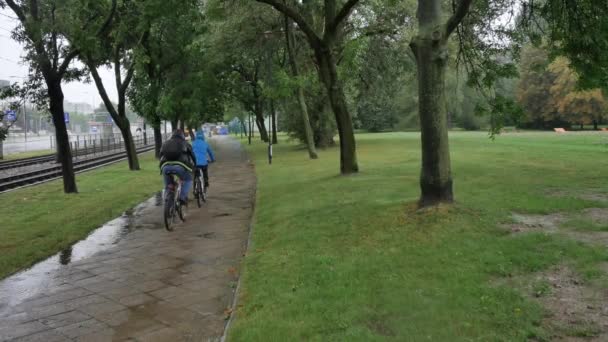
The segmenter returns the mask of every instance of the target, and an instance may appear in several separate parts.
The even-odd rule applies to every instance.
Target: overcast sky
[[[10,38],[11,32],[17,25],[17,21],[11,18],[15,14],[9,9],[0,10],[0,79],[7,80],[13,82],[21,82],[23,78],[27,76],[28,66],[23,64],[21,56],[24,54],[23,47],[18,43]],[[63,83],[63,91],[66,100],[72,102],[84,102],[96,107],[102,102],[94,83],[87,84],[80,82]],[[111,69],[100,69],[100,74],[103,80],[110,98],[115,102],[117,98],[117,94],[114,81],[113,72]]]

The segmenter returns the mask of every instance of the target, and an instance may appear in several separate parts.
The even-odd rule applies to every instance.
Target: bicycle
[[[181,180],[176,182],[175,179],[176,174],[170,172],[169,177],[171,178],[171,182],[165,190],[164,213],[164,221],[166,230],[173,231],[174,229],[172,226],[176,219],[176,211],[181,221],[184,222],[185,220],[181,204],[179,200],[179,195],[178,195],[181,191],[182,184]]]
[[[194,197],[196,198],[198,207],[201,208],[202,206],[202,202],[206,202],[207,198],[207,189],[204,184],[205,183],[201,181],[202,174],[202,170],[198,169],[196,170],[197,174],[194,181]]]

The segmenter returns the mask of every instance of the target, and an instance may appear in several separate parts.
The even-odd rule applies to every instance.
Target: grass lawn
[[[79,194],[64,195],[61,179],[51,182],[6,193],[0,195],[0,279],[63,249],[84,237],[93,230],[109,220],[118,216],[127,209],[150,197],[155,192],[162,188],[162,183],[158,169],[158,163],[152,152],[140,155],[141,172],[129,172],[126,161],[76,175]]]
[[[526,133],[501,135],[492,143],[484,133],[451,132],[450,136],[456,205],[418,213],[415,209],[420,165],[419,134],[412,133],[361,134],[357,136],[360,173],[354,176],[339,177],[338,149],[320,150],[320,160],[309,161],[305,149],[285,141],[274,147],[273,165],[266,163],[266,146],[258,142],[249,148],[255,160],[258,184],[253,241],[244,263],[242,291],[236,318],[229,335],[231,341],[384,341],[502,341],[549,340],[553,332],[542,323],[546,313],[540,305],[515,288],[503,285],[497,280],[540,272],[557,265],[569,265],[586,280],[598,281],[604,277],[599,268],[608,258],[605,246],[594,246],[572,240],[562,235],[539,232],[512,234],[500,224],[512,222],[511,213],[577,213],[588,207],[608,207],[608,202],[578,199],[573,196],[553,196],[550,192],[600,191],[608,195],[608,148],[602,135],[559,135],[552,133]]]
[[[34,151],[20,152],[7,155],[4,155],[4,161],[19,159],[33,157],[50,154],[56,152],[52,150],[38,150]]]

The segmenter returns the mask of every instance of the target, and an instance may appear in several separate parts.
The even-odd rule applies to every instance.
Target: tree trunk
[[[419,36],[415,37],[411,44],[416,59],[418,71],[419,111],[421,130],[422,152],[422,165],[420,182],[421,190],[421,197],[418,204],[422,207],[432,206],[444,202],[453,202],[453,195],[447,125],[447,111],[445,99],[445,74],[447,62],[447,38],[441,30],[442,26],[436,26],[441,19],[440,8],[440,2],[435,0],[427,2],[419,1]]]
[[[69,138],[66,127],[63,104],[64,97],[61,86],[61,81],[47,80],[48,91],[50,106],[50,110],[55,129],[57,157],[58,161],[61,163],[64,189],[64,193],[76,193],[78,192],[76,184],[71,151],[70,147]]]
[[[178,129],[178,123],[179,123],[177,118],[170,120],[172,131],[176,131],[174,130]]]
[[[274,101],[271,101],[271,115],[272,135],[272,144],[277,144],[278,142],[277,136],[276,121],[276,112],[274,104]]]
[[[598,122],[597,120],[593,120],[593,122],[594,130],[598,130]]]
[[[155,150],[155,156],[158,160],[160,157],[160,151],[162,146],[163,140],[162,134],[160,126],[154,126],[154,130]]]
[[[139,164],[138,157],[136,149],[130,128],[129,121],[125,118],[123,118],[123,121],[119,127],[121,131],[123,138],[127,155],[129,167],[130,171],[136,171],[141,169]]]
[[[239,120],[241,124],[242,127],[241,132],[241,138],[245,135],[243,134],[248,134],[246,127],[244,123],[244,121],[240,120]]]
[[[315,54],[320,67],[321,78],[326,88],[335,117],[340,140],[340,170],[343,175],[355,173],[359,172],[356,153],[356,146],[352,118],[348,110],[342,86],[339,81],[337,74],[335,61],[331,52],[328,48],[316,49]]]
[[[3,148],[3,142],[4,141],[0,140],[0,160],[3,160],[4,159]]]
[[[147,137],[147,130],[146,123],[144,120],[143,125],[143,141],[144,145],[147,145],[148,144]]]
[[[252,141],[253,128],[252,117],[251,113],[249,114],[248,123],[248,144],[251,145]]]
[[[316,151],[313,132],[311,125],[303,88],[298,83],[296,93],[305,133],[305,142],[307,146],[310,159],[317,159],[318,155]],[[285,28],[288,57],[294,79],[299,77],[299,72],[294,50],[294,46],[295,41],[293,36],[292,25],[288,17],[285,14]]]
[[[255,121],[259,131],[261,140],[265,142],[268,142],[269,137],[268,136],[268,132],[265,125],[264,120],[263,110],[263,106],[261,103],[257,103],[255,106],[255,112],[254,110],[255,117]],[[261,102],[261,100],[256,100],[260,102]]]

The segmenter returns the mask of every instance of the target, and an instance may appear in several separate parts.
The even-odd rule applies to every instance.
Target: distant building
[[[88,114],[89,113],[93,113],[93,107],[88,103],[81,102],[77,103],[72,102],[64,100],[64,111],[69,112]]]
[[[10,86],[10,81],[4,80],[0,80],[0,88],[2,88]]]

